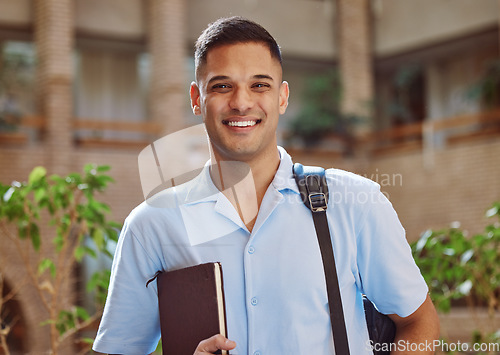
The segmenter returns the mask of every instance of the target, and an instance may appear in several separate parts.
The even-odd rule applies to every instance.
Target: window
[[[35,112],[35,100],[34,89],[36,66],[36,58],[33,44],[29,42],[13,41],[6,41],[0,44],[0,130],[6,131],[15,129],[20,122],[21,117]]]

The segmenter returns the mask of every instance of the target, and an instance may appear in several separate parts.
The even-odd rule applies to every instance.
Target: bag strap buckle
[[[327,207],[327,199],[325,193],[310,193],[308,196],[309,201],[312,212],[319,212],[326,211]]]
[[[297,184],[303,203],[313,212],[323,212],[327,210],[329,192],[324,169],[317,167],[306,167],[296,162],[293,167],[293,174]]]

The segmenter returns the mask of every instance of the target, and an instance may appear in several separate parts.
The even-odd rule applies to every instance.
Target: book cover
[[[225,312],[222,267],[219,262],[201,264],[186,268],[160,273],[157,280],[163,355],[193,355],[199,342],[216,334],[221,334],[227,337],[227,330]],[[222,351],[221,354],[227,354],[227,351]]]

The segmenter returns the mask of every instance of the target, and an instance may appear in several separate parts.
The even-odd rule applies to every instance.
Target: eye
[[[220,83],[216,84],[215,84],[211,87],[213,91],[220,92],[226,92],[230,90],[231,88],[232,87],[228,84]]]
[[[271,85],[267,83],[261,82],[251,85],[253,86],[251,87],[257,91],[261,92],[262,91],[266,91],[270,89]]]

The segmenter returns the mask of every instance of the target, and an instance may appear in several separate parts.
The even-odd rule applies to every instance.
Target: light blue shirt
[[[194,180],[183,185],[163,191],[154,200],[140,204],[127,218],[119,240],[113,263],[111,280],[107,302],[93,350],[106,353],[143,354],[153,352],[160,337],[156,282],[151,283],[147,289],[144,284],[159,270],[170,270],[218,260],[223,265],[228,332],[229,338],[238,344],[231,354],[248,355],[334,354],[322,260],[310,211],[302,202],[292,174],[292,159],[281,147],[281,165],[264,197],[252,233],[248,231],[232,204],[212,183],[207,166]],[[351,354],[371,354],[361,295],[366,294],[383,313],[406,317],[415,311],[425,300],[428,289],[412,257],[403,229],[391,204],[380,191],[379,185],[358,175],[330,168],[327,173],[330,196],[327,213],[333,244]]]

